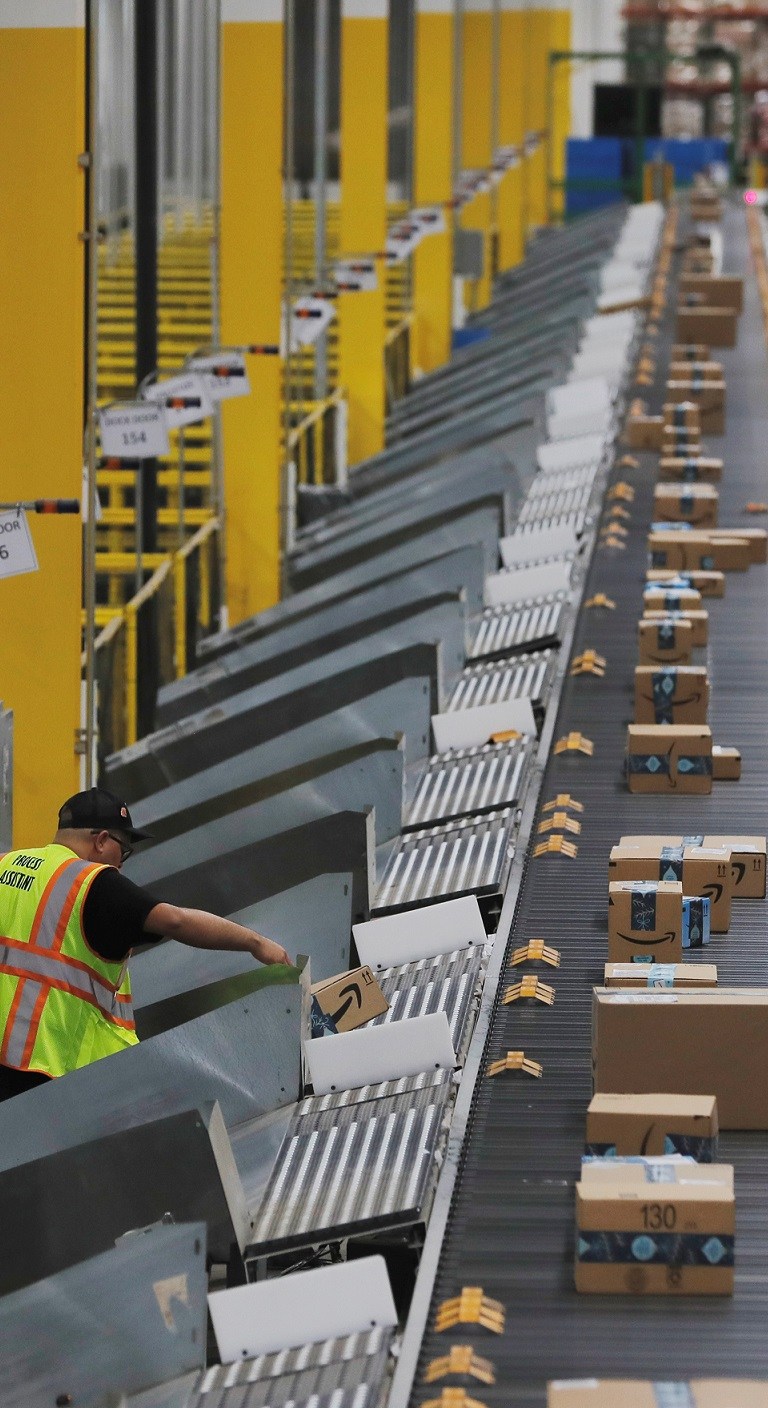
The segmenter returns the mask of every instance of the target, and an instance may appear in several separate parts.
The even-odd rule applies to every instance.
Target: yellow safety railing
[[[408,392],[410,381],[410,339],[414,319],[412,314],[407,314],[394,326],[388,331],[385,342],[385,377],[387,414],[392,410],[393,404]]]
[[[344,480],[346,476],[346,425],[347,403],[345,393],[338,388],[332,395],[320,401],[298,404],[294,409],[299,418],[289,431],[287,443],[289,457],[296,466],[297,482],[301,484],[334,484]]]

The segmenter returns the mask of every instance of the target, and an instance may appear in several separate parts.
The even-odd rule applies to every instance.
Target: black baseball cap
[[[105,789],[94,787],[73,795],[64,803],[59,812],[58,823],[60,829],[73,828],[91,828],[103,830],[114,828],[122,832],[133,842],[152,838],[150,834],[133,826],[127,804],[114,794]]]

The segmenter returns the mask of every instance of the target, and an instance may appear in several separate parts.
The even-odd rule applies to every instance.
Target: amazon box
[[[610,851],[608,871],[609,880],[655,880],[680,882],[684,896],[708,897],[710,901],[710,921],[712,930],[717,933],[727,932],[730,926],[732,886],[730,849],[726,847],[714,848],[692,845],[667,843],[664,839],[629,837]],[[700,947],[705,940],[701,937],[690,946]]]
[[[718,491],[710,484],[702,483],[676,484],[662,483],[655,486],[653,508],[654,518],[663,519],[669,522],[685,522],[695,527],[712,528],[717,526],[719,499]]]
[[[764,836],[726,835],[625,835],[620,838],[619,845],[640,848],[667,846],[675,847],[684,846],[704,847],[710,849],[727,848],[731,853],[731,880],[732,898],[764,898],[766,894],[766,851],[768,847],[768,839]]]
[[[665,482],[670,481],[688,483],[717,483],[722,479],[723,463],[721,459],[702,456],[692,456],[673,455],[660,457],[658,469],[658,479]]]
[[[711,935],[711,900],[709,896],[689,896],[683,895],[683,928],[682,941],[684,950],[703,947],[709,944]]]
[[[710,363],[710,346],[702,343],[676,343],[671,347],[670,360],[671,364],[684,363]]]
[[[631,793],[675,793],[679,795],[709,795],[712,785],[712,738],[710,729],[703,725],[643,725],[629,725],[627,736],[627,785]]]
[[[312,986],[312,1037],[353,1030],[388,1010],[389,1004],[370,968],[365,965],[340,975],[324,980]]]
[[[768,988],[720,988],[668,992],[593,990],[593,1068],[595,1092],[648,1093],[663,1089],[682,1094],[716,1095],[720,1129],[768,1129]]]
[[[692,644],[694,648],[707,646],[708,636],[709,616],[707,611],[703,609],[668,608],[662,609],[650,607],[646,604],[642,619],[658,623],[663,621],[680,622],[688,622],[692,629]]]
[[[695,1096],[655,1093],[641,1095],[599,1093],[593,1096],[587,1111],[585,1154],[606,1157],[639,1155],[644,1157],[677,1154],[693,1157],[698,1163],[714,1163],[717,1158],[718,1134],[717,1104],[714,1096]]]
[[[662,990],[678,988],[717,987],[717,968],[715,964],[703,963],[659,964],[655,963],[609,963],[604,966],[604,986],[634,989]]]
[[[740,314],[743,310],[743,277],[736,275],[719,275],[713,276],[685,273],[680,276],[679,287],[681,301],[685,301],[689,296],[694,296],[706,306],[729,308]]]
[[[679,341],[705,342],[711,347],[731,348],[736,347],[738,315],[735,309],[698,305],[693,307],[678,306],[676,326],[676,334]]]
[[[735,1207],[732,1166],[649,1159],[634,1163],[609,1160],[584,1165],[576,1191],[576,1220],[575,1289],[583,1293],[614,1294],[726,1295],[733,1294],[735,1228]]]
[[[693,645],[693,628],[690,622],[683,620],[673,620],[668,614],[657,620],[641,619],[638,624],[639,663],[652,665],[665,664],[690,664]]]
[[[713,780],[722,781],[739,780],[741,776],[741,755],[739,750],[733,747],[713,745],[712,755],[713,759]]]
[[[668,371],[669,382],[674,383],[691,381],[695,384],[701,382],[724,383],[723,367],[721,363],[707,359],[698,359],[692,357],[688,359],[671,359]]]
[[[682,573],[675,573],[667,569],[649,569],[646,573],[646,581],[648,585],[664,588],[669,587],[688,586],[694,588],[703,598],[722,598],[725,593],[725,577],[722,571],[694,571],[688,570]]]
[[[635,668],[634,722],[638,724],[706,724],[709,704],[709,685],[706,669],[702,666],[675,666],[659,667],[644,665]]]
[[[655,1383],[650,1381],[586,1378],[551,1381],[548,1385],[547,1408],[660,1408],[667,1396],[670,1407],[673,1403],[684,1404],[686,1408],[764,1408],[768,1399],[768,1380],[724,1379],[696,1379],[671,1385],[672,1397],[669,1383]]]
[[[702,435],[723,435],[725,431],[725,382],[679,382],[667,381],[666,394],[671,403],[677,400],[694,401],[700,410],[699,430]]]
[[[608,959],[612,962],[633,961],[647,958],[656,963],[676,962],[682,960],[682,909],[683,887],[679,882],[657,881],[644,877],[639,879],[618,879],[609,883],[608,910]]]
[[[715,540],[726,538],[737,537],[746,541],[749,549],[749,562],[756,564],[765,564],[768,560],[768,530],[756,528],[716,528],[711,531],[711,537]]]
[[[652,568],[670,569],[681,572],[698,571],[747,571],[751,560],[751,552],[748,540],[741,532],[728,537],[720,536],[718,530],[696,530],[688,528],[674,529],[653,529],[648,538],[648,545]]]
[[[664,424],[662,416],[636,415],[629,417],[626,423],[625,434],[625,443],[631,448],[639,450],[650,450],[657,451],[661,450],[664,430]]]
[[[697,609],[701,606],[702,596],[698,590],[688,586],[668,586],[656,583],[650,583],[644,588],[643,597],[645,611],[656,611],[671,612]]]
[[[662,456],[666,457],[675,456],[694,457],[700,454],[702,449],[700,432],[685,426],[665,425],[663,432],[661,442],[658,448]]]
[[[699,405],[691,401],[683,401],[676,403],[669,401],[663,405],[663,416],[665,432],[669,429],[684,429],[699,434],[701,430],[701,422]]]

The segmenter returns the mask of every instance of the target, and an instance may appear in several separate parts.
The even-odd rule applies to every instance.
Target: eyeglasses
[[[134,846],[125,842],[118,836],[110,832],[105,833],[120,847],[121,857],[121,863],[124,863],[134,853]],[[101,834],[97,831],[91,831],[93,835]]]

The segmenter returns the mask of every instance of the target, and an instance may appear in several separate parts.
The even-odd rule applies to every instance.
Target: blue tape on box
[[[657,648],[660,652],[667,650],[674,650],[676,646],[676,628],[673,622],[664,620],[658,625],[657,632]]]
[[[697,482],[700,478],[698,462],[693,459],[685,459],[683,467],[683,472],[682,477],[685,482]]]
[[[656,1232],[652,1233],[580,1231],[578,1235],[577,1256],[579,1262],[597,1264],[628,1264],[665,1265],[682,1268],[689,1267],[734,1267],[734,1236],[729,1234],[695,1233],[680,1234]]]
[[[311,1038],[322,1037],[329,1034],[337,1034],[337,1028],[331,1016],[322,1010],[315,995],[311,1003]]]
[[[685,427],[685,412],[684,408],[680,403],[674,407],[673,417],[674,415],[674,423],[675,427]]]
[[[670,761],[668,755],[659,756],[655,754],[645,755],[637,753],[630,753],[627,757],[627,770],[629,774],[669,775],[670,771]]]
[[[656,913],[657,897],[656,886],[641,883],[632,886],[630,905],[630,927],[633,932],[653,932],[656,927]]]
[[[683,847],[684,846],[692,845],[690,846],[702,847],[704,844],[704,835],[686,835],[681,838]]]
[[[688,776],[711,776],[713,769],[712,757],[704,754],[690,756],[682,755],[678,758],[677,767],[678,772]]]
[[[711,901],[709,896],[683,896],[683,914],[682,945],[683,949],[699,948],[709,944],[711,932]]]
[[[656,1408],[695,1408],[695,1399],[690,1385],[684,1382],[654,1382],[652,1386],[656,1402]]]
[[[677,685],[677,668],[673,666],[653,673],[652,680],[652,695],[654,710],[654,716],[656,724],[671,724],[673,720],[673,700]]]
[[[717,1161],[718,1151],[718,1136],[696,1136],[672,1131],[665,1135],[663,1154],[668,1156],[676,1154],[699,1163],[712,1163]],[[618,1159],[615,1143],[591,1142],[586,1144],[582,1163],[600,1159]]]
[[[680,511],[689,516],[693,514],[695,506],[695,500],[692,494],[688,493],[683,493],[680,497]]]
[[[659,877],[660,881],[682,882],[684,852],[682,846],[662,846],[659,863]]]
[[[647,975],[646,985],[650,989],[670,989],[675,987],[676,964],[666,964],[652,963]]]

